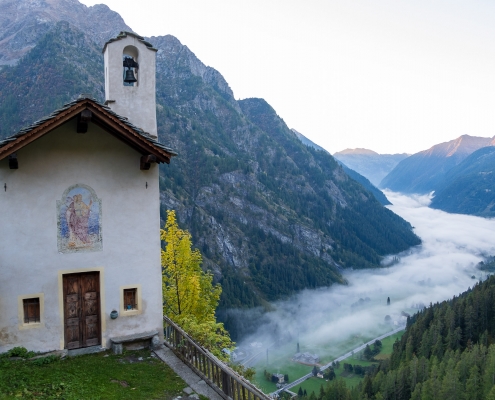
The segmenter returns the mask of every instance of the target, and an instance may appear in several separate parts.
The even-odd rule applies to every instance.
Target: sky
[[[421,237],[423,244],[400,255],[398,264],[380,269],[357,270],[353,272],[345,271],[345,277],[349,282],[348,286],[338,285],[318,290],[306,290],[286,300],[275,303],[272,311],[261,317],[258,331],[240,342],[245,345],[257,341],[266,344],[273,342],[272,332],[291,333],[292,337],[298,337],[305,351],[318,351],[322,357],[322,349],[326,347],[330,354],[335,355],[344,350],[334,347],[357,335],[366,338],[375,338],[391,328],[384,325],[385,316],[390,315],[393,320],[399,321],[402,310],[409,313],[416,312],[410,307],[421,303],[427,305],[449,299],[473,286],[480,278],[484,279],[487,275],[476,268],[484,255],[495,255],[495,244],[492,239],[495,234],[495,220],[465,215],[450,214],[427,207],[430,202],[429,196],[410,197],[396,193],[386,192],[388,198],[394,205],[389,207],[413,225],[416,233]],[[253,325],[250,313],[256,313],[256,310],[233,310],[240,320]],[[369,299],[363,307],[351,307],[361,299]],[[388,296],[391,301],[390,307],[386,305]]]
[[[165,0],[157,1],[103,0],[111,9],[119,13],[133,30],[143,36],[173,35],[190,48],[203,63],[217,69],[228,82],[236,98],[260,97],[266,99],[286,123],[332,153],[348,148],[367,148],[382,154],[401,153],[414,153],[465,134],[492,138],[495,134],[495,5],[492,0],[352,0],[249,0]],[[89,7],[102,1],[82,0]]]

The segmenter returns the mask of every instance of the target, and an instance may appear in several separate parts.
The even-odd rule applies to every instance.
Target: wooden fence
[[[270,398],[249,382],[215,357],[215,356],[195,342],[190,336],[177,325],[168,318],[164,316],[164,327],[165,345],[171,349],[181,360],[198,374],[206,382],[223,398],[227,400],[269,400]]]

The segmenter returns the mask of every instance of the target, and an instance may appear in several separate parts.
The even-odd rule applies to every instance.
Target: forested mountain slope
[[[476,137],[467,135],[463,135],[456,139],[448,142],[438,144],[428,149],[415,154],[401,161],[381,182],[379,187],[405,193],[427,193],[434,190],[441,184],[447,172],[458,164],[475,151],[491,144],[493,138]]]
[[[382,399],[386,400],[455,399],[468,399],[472,400],[495,399],[495,309],[493,305],[495,301],[495,275],[483,282],[476,284],[473,288],[450,300],[432,305],[409,319],[406,330],[400,341],[395,343],[391,359],[382,363],[372,376],[367,376],[361,384],[352,391],[334,382],[320,399]]]
[[[248,99],[236,102],[229,87],[218,72],[204,65],[184,46],[171,36],[149,39],[160,50],[158,68],[158,101],[163,107],[159,114],[161,138],[180,153],[163,175],[163,205],[169,208],[176,208],[180,217],[190,228],[211,267],[220,275],[225,290],[237,295],[223,297],[224,306],[239,305],[245,291],[244,285],[249,285],[264,299],[272,300],[305,287],[317,287],[340,281],[338,268],[362,268],[377,265],[382,255],[419,243],[407,223],[383,207],[364,189],[348,177],[328,153],[310,149],[299,141],[272,108],[263,99]]]
[[[437,208],[447,212],[476,215],[486,217],[495,217],[495,146],[487,146],[476,151],[455,167],[448,171],[441,185],[438,186],[431,204],[431,208]]]
[[[264,100],[251,98],[237,103],[229,86],[219,72],[202,64],[189,49],[171,35],[148,38],[157,49],[157,111],[159,139],[179,153],[170,165],[161,167],[160,180],[162,211],[175,208],[181,226],[192,233],[194,242],[204,255],[205,267],[211,269],[223,288],[222,307],[253,306],[288,295],[305,288],[314,288],[344,282],[339,270],[346,268],[377,267],[382,255],[399,252],[420,243],[408,223],[379,204],[370,193],[348,176],[329,154],[308,148],[300,142]],[[55,23],[16,66],[5,66],[0,72],[0,135],[4,136],[51,111],[82,92],[90,93],[101,101],[103,94],[103,78],[102,55],[91,29],[82,32],[70,21]],[[74,7],[73,14],[79,14],[79,8]]]
[[[52,25],[46,34],[41,37],[36,46],[23,57],[16,66],[0,68],[0,139],[7,137],[23,127],[48,114],[83,93],[88,93],[100,101],[104,100],[103,72],[103,60],[100,47],[88,36],[65,21],[61,21]]]
[[[367,190],[372,193],[377,200],[383,205],[391,205],[390,201],[387,198],[384,193],[373,185],[367,178],[353,170],[349,168],[341,162],[339,162],[342,166],[343,169],[346,174],[360,184]]]
[[[343,163],[339,160],[338,160],[343,169],[346,174],[360,184],[367,190],[372,193],[375,198],[383,205],[389,205],[391,204],[383,193],[376,187],[365,177],[354,170],[348,167]],[[302,134],[294,129],[290,129],[300,141],[307,146],[308,146],[320,151],[327,152],[327,151],[318,145],[313,142]]]

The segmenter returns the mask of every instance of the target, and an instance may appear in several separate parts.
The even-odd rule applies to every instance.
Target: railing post
[[[222,370],[221,372],[222,382],[222,389],[225,394],[230,397],[232,397],[232,394],[229,376],[226,372]]]
[[[164,322],[165,344],[186,364],[191,368],[203,379],[225,400],[269,400],[269,397],[262,392],[257,388],[220,361],[213,355],[199,345],[185,332],[172,321],[168,318],[164,316]]]

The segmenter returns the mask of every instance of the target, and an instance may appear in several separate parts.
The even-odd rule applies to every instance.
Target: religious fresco
[[[86,185],[78,184],[68,188],[64,193],[61,201],[57,201],[58,233],[58,250],[62,253],[67,253],[89,251],[102,251],[101,216],[101,200],[97,198],[96,194],[93,189]]]

